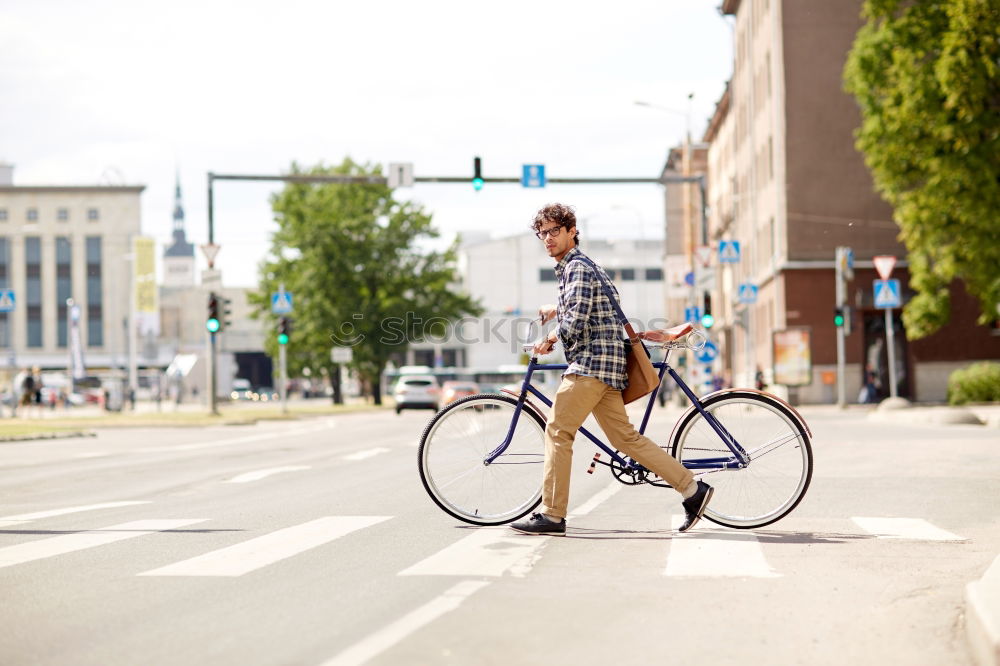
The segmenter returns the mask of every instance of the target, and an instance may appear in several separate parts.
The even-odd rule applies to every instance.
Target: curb
[[[81,437],[94,437],[97,435],[92,431],[64,431],[60,432],[44,432],[21,435],[0,436],[0,443],[8,443],[37,440],[70,438]]]
[[[979,581],[969,583],[966,587],[965,599],[966,611],[966,638],[975,663],[979,666],[1000,666],[1000,555],[998,555]]]
[[[946,425],[969,425],[982,426],[987,425],[982,419],[970,410],[959,407],[946,407],[928,408],[913,407],[904,409],[877,410],[870,412],[868,419],[887,422],[901,422]]]

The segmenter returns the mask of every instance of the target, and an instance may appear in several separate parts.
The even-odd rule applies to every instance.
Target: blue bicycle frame
[[[669,364],[665,359],[663,362],[654,362],[653,366],[659,369],[659,378],[661,385],[665,373],[669,373],[670,377],[684,393],[695,408],[718,435],[731,451],[733,455],[729,457],[714,457],[683,461],[685,467],[695,470],[743,469],[749,462],[749,458],[745,450],[705,406]],[[566,370],[568,364],[539,364],[533,356],[529,362],[515,410],[509,429],[503,442],[484,459],[483,465],[492,464],[507,448],[511,441],[528,394],[532,394],[550,408],[552,401],[530,383],[534,372],[540,370]],[[585,428],[581,427],[579,431],[625,469],[644,469],[637,462],[625,459]],[[659,387],[649,395],[639,432],[644,434]]]

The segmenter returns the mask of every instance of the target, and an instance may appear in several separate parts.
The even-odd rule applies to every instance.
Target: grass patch
[[[41,419],[8,419],[0,421],[0,438],[36,435],[101,428],[186,427],[202,427],[216,425],[245,425],[264,420],[293,420],[310,417],[387,409],[389,407],[364,404],[336,405],[330,404],[307,405],[290,407],[287,414],[282,413],[280,405],[245,407],[221,406],[219,415],[210,415],[207,410],[197,411],[134,413],[104,413],[81,416],[68,415]]]

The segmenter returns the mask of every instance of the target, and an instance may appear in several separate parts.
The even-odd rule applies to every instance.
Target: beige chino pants
[[[621,393],[596,378],[572,374],[564,376],[556,394],[546,428],[545,442],[546,446],[541,511],[550,516],[561,518],[567,516],[573,443],[578,430],[588,415],[593,414],[613,447],[629,456],[659,476],[676,489],[686,489],[693,480],[693,474],[654,442],[638,432],[628,419]]]

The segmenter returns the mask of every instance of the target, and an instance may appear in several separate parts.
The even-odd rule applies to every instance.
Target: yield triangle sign
[[[695,251],[695,255],[698,262],[701,266],[707,267],[711,261],[711,257],[713,252],[711,247],[705,246],[698,246]]]
[[[212,266],[220,248],[219,244],[212,244],[205,244],[200,246],[201,249],[209,265]]]
[[[888,280],[896,263],[896,257],[887,255],[873,256],[873,263],[880,277],[884,280]]]

